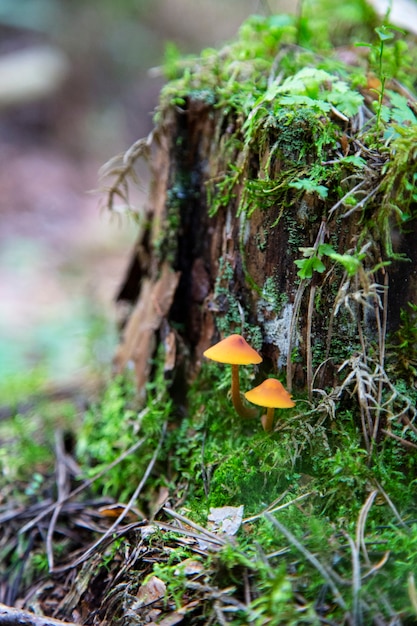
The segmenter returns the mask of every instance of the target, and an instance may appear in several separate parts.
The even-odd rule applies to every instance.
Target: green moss
[[[264,433],[259,419],[243,420],[236,415],[229,397],[231,378],[230,367],[206,361],[190,388],[180,412],[172,401],[163,373],[164,356],[162,350],[154,363],[154,375],[149,385],[146,406],[138,408],[133,381],[128,377],[119,377],[110,383],[101,401],[88,410],[77,432],[78,459],[83,475],[94,475],[140,439],[144,441],[141,449],[98,479],[94,489],[122,501],[128,501],[154,452],[164,423],[169,423],[154,471],[141,497],[140,508],[151,507],[160,486],[168,487],[172,503],[180,502],[186,516],[205,526],[210,506],[244,505],[245,522],[232,542],[218,554],[203,559],[205,576],[210,576],[210,586],[233,587],[238,595],[244,591],[244,571],[256,593],[252,601],[235,614],[235,624],[264,623],[275,619],[277,610],[296,626],[301,625],[297,598],[303,597],[303,617],[311,615],[312,624],[316,618],[317,598],[325,596],[323,605],[330,606],[334,600],[331,591],[322,591],[328,582],[310,559],[311,554],[328,571],[347,581],[352,580],[352,558],[348,535],[354,542],[365,503],[375,489],[378,494],[361,525],[370,565],[361,551],[359,555],[363,574],[377,564],[373,575],[364,578],[361,592],[370,612],[375,611],[374,598],[384,596],[384,604],[405,615],[413,615],[406,588],[408,576],[417,566],[415,517],[416,513],[416,462],[395,439],[386,439],[372,460],[360,445],[353,407],[346,409],[350,399],[336,401],[336,421],[325,420],[317,407],[298,398],[295,409],[277,412],[276,423],[280,430],[271,434]],[[148,540],[154,549],[165,550],[151,571],[167,584],[167,599],[182,607],[190,587],[182,563],[194,553],[177,544],[174,528],[172,533],[157,533]],[[32,430],[20,418],[14,422],[16,442],[25,452],[25,462],[31,457],[31,480],[27,480],[27,497],[36,497],[44,488],[45,478],[32,470],[38,465]],[[343,584],[339,586],[346,609],[335,604],[326,617],[338,624],[347,610],[353,610],[351,587]],[[253,387],[254,367],[241,368],[241,389]],[[273,516],[290,534],[290,540],[262,512],[275,506],[282,507]],[[271,279],[265,286],[264,294],[274,307],[281,304]],[[107,565],[126,549],[123,543],[112,547]],[[401,436],[401,424],[393,424],[393,433]],[[397,393],[404,393],[409,389],[403,382]],[[39,555],[36,567],[43,567],[44,557]],[[22,465],[18,477],[24,479]],[[67,408],[69,422],[72,414]]]

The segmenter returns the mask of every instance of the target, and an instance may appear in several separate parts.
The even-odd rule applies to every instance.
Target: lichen
[[[278,360],[276,365],[279,370],[285,367],[289,350],[291,344],[289,335],[294,307],[294,305],[289,303],[284,304],[279,314],[270,315],[274,310],[269,302],[261,298],[257,304],[257,317],[262,327],[262,332],[265,343],[273,345],[278,348],[279,352]]]

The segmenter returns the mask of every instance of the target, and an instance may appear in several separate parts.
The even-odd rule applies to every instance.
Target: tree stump
[[[242,334],[264,359],[258,378],[278,374],[292,392],[322,399],[341,398],[344,392],[352,393],[358,403],[367,445],[386,425],[380,410],[392,376],[412,380],[414,365],[403,357],[400,338],[405,323],[412,327],[417,303],[416,194],[414,190],[417,168],[415,100],[395,79],[384,85],[353,87],[350,76],[354,68],[342,62],[336,51],[325,60],[288,42],[288,28],[259,18],[247,22],[235,44],[189,64],[164,90],[154,132],[129,153],[116,186],[120,194],[133,161],[145,153],[149,159],[152,179],[138,241],[117,299],[130,307],[115,360],[117,372],[133,362],[140,391],[151,374],[151,362],[158,346],[164,345],[166,378],[172,380],[172,394],[180,399],[201,365],[203,350],[223,336],[236,332]],[[365,58],[362,75],[368,75],[369,65]],[[416,347],[408,345],[410,361]],[[384,121],[378,115],[383,105]]]

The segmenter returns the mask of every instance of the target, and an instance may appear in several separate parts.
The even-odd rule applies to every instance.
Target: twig
[[[358,520],[357,524],[356,535],[356,549],[359,554],[361,548],[362,549],[363,555],[368,566],[370,565],[370,561],[368,555],[365,542],[365,526],[367,517],[370,509],[377,495],[378,491],[374,489],[370,494],[367,499],[360,511]]]
[[[412,448],[413,449],[417,449],[417,445],[416,444],[406,440],[390,431],[382,428],[381,432],[385,435],[389,436],[393,438],[406,447]]]
[[[167,424],[165,422],[160,439],[153,455],[140,482],[122,512],[115,521],[103,535],[91,546],[86,550],[82,556],[68,564],[53,569],[53,573],[66,571],[79,565],[88,559],[107,538],[111,537],[121,522],[126,516],[131,509],[143,488],[154,466],[160,451],[166,432]]]
[[[316,557],[301,544],[295,536],[272,515],[266,511],[265,516],[292,544],[318,571],[329,586],[338,605],[346,611],[346,604],[342,596],[333,579],[331,571],[326,567],[320,563]]]
[[[281,505],[277,506],[273,508],[268,508],[260,513],[242,520],[243,523],[248,523],[256,520],[260,518],[267,513],[273,513],[286,508],[297,502],[302,500],[308,497],[314,493],[312,492],[308,492],[297,497],[292,500]]]
[[[65,622],[53,618],[37,615],[33,613],[7,606],[3,604],[0,604],[0,626],[64,626],[62,625],[71,626],[77,626],[72,622]]]
[[[374,295],[375,315],[378,329],[379,351],[379,363],[381,371],[384,371],[387,324],[388,294],[388,282],[389,278],[388,273],[382,268],[384,272],[384,292],[382,310],[382,322],[381,319],[378,294]],[[371,445],[369,455],[372,458],[373,451],[377,438],[380,424],[383,388],[384,384],[383,377],[381,376],[378,381],[378,385],[377,400],[376,404],[377,408],[373,427],[373,431],[371,434]]]
[[[391,499],[383,488],[378,481],[374,480],[378,490],[384,498],[391,509],[394,515],[402,527],[403,527],[407,529],[409,528],[400,515],[397,509]]]
[[[313,377],[312,354],[312,320],[314,312],[314,307],[316,290],[316,286],[311,283],[308,305],[307,319],[306,338],[306,368],[307,388],[308,398],[311,402],[312,398]]]
[[[162,510],[167,514],[175,519],[181,521],[191,527],[207,536],[211,540],[221,545],[225,545],[228,543],[217,535],[209,531],[203,527],[198,524],[167,507],[163,507]]]
[[[289,332],[289,341],[286,368],[287,366],[286,383],[289,392],[292,388],[292,350],[295,343],[295,338],[298,319],[299,316],[302,298],[308,281],[306,279],[302,279],[299,285],[295,296]]]
[[[342,215],[341,217],[345,219],[351,215],[359,209],[363,208],[363,207],[379,190],[382,184],[383,183],[380,183],[373,189],[359,202],[352,208]]]
[[[50,572],[54,568],[53,545],[52,547],[53,536],[57,520],[61,512],[65,499],[68,495],[69,491],[68,477],[66,465],[64,461],[65,452],[62,432],[58,430],[55,433],[56,467],[56,478],[58,499],[49,524],[46,540],[46,550],[49,568]]]
[[[306,287],[308,283],[308,279],[301,279],[300,283],[298,287],[294,301],[289,333],[289,341],[287,359],[287,387],[290,392],[292,388],[292,351],[295,340],[296,329],[300,311],[302,298]],[[327,222],[323,219],[320,225],[314,245],[314,250],[318,251],[319,245],[323,243],[326,230]],[[307,345],[307,351],[312,348]]]
[[[339,200],[333,206],[330,210],[328,214],[328,218],[330,218],[333,213],[337,210],[337,208],[343,204],[347,198],[354,195],[356,191],[357,191],[366,183],[365,179],[363,179],[354,187],[350,190]]]
[[[93,477],[85,481],[70,493],[61,501],[54,502],[47,507],[33,519],[22,527],[17,533],[22,534],[28,531],[35,526],[45,517],[52,512],[53,512],[56,507],[70,500],[89,487],[97,480],[107,473],[131,454],[137,450],[145,441],[145,438],[142,438],[124,452],[111,463]]]
[[[411,604],[416,615],[417,615],[417,592],[415,584],[415,581],[413,573],[409,573],[408,578],[408,586],[407,584],[408,589],[408,593],[410,600]]]
[[[352,621],[355,626],[363,626],[363,618],[360,600],[361,579],[359,553],[359,547],[347,533],[345,535],[351,548],[352,562]]]
[[[119,155],[111,159],[101,167],[99,174],[100,180],[109,177],[114,177],[114,182],[108,187],[104,189],[107,193],[106,209],[114,210],[114,203],[116,196],[128,204],[128,183],[127,178],[129,175],[134,178],[134,173],[133,168],[136,161],[140,158],[149,159],[152,144],[156,136],[156,132],[154,129],[148,136],[133,143],[127,151],[123,155]]]
[[[153,521],[151,525],[155,526],[159,529],[164,530],[168,532],[175,533],[194,539],[201,542],[210,543],[220,546],[224,546],[225,544],[224,540],[219,537],[207,537],[207,532],[203,534],[198,534],[181,527],[180,526],[176,527],[164,522],[157,521]]]

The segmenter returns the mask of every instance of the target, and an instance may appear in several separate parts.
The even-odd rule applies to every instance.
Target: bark
[[[369,269],[384,260],[382,236],[376,229],[365,236],[359,210],[340,212],[334,209],[334,196],[324,200],[311,193],[293,196],[286,206],[255,207],[249,217],[237,212],[245,181],[238,180],[227,202],[211,218],[206,189],[221,179],[229,161],[239,156],[225,150],[230,129],[237,120],[201,101],[190,98],[182,108],[172,107],[165,111],[163,122],[155,135],[156,150],[152,163],[152,183],[149,196],[148,219],[151,226],[140,238],[118,297],[119,301],[127,301],[133,306],[115,361],[119,371],[131,360],[135,364],[139,388],[143,386],[150,372],[150,359],[160,342],[166,346],[166,369],[182,391],[200,365],[203,351],[223,334],[238,332],[254,340],[264,356],[264,372],[287,371],[287,385],[301,388],[336,384],[336,371],[343,362],[371,341],[381,348],[386,333],[398,327],[401,308],[416,300],[417,285],[416,220],[406,232],[394,234],[395,252],[406,255],[410,261],[396,261],[372,273]],[[313,274],[311,279],[299,280],[295,261],[301,257],[300,249],[328,242],[341,254],[353,249],[360,239],[367,255],[362,269],[350,279],[340,267],[325,260],[326,271]],[[262,176],[260,162],[267,156],[253,152],[249,174],[254,181]],[[367,189],[378,189],[381,166],[368,170]],[[274,165],[276,174],[287,165],[282,161]],[[380,195],[375,193],[373,208],[377,206]]]

